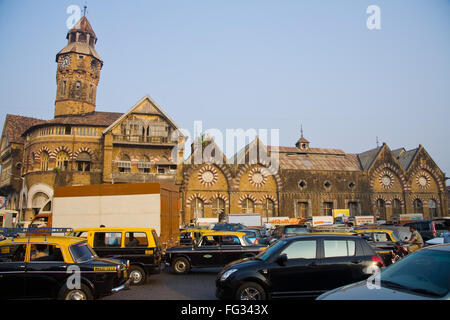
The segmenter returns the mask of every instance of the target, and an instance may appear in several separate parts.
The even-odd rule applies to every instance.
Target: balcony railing
[[[114,142],[127,143],[135,143],[156,144],[174,144],[175,146],[175,142],[169,141],[168,137],[154,137],[150,136],[134,135],[113,135],[113,140]]]

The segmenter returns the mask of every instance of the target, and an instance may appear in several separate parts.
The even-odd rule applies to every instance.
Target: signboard
[[[400,220],[401,222],[404,221],[419,220],[423,220],[423,214],[419,213],[412,213],[410,214],[400,214]]]
[[[8,199],[4,196],[0,196],[0,209],[2,209],[6,208],[7,200]]]
[[[374,224],[375,222],[375,217],[373,216],[355,216],[355,225],[357,226],[367,224]]]
[[[349,217],[350,215],[349,209],[333,209],[332,212],[334,218],[339,217]]]
[[[297,224],[301,224],[305,223],[305,219],[294,218],[288,217],[271,217],[267,218],[264,218],[264,222],[267,223],[274,225],[280,225]]]
[[[317,226],[328,225],[333,225],[334,221],[334,220],[333,216],[313,216],[312,219],[312,225],[313,227]]]
[[[230,223],[239,223],[244,225],[248,227],[262,226],[262,218],[260,213],[254,213],[252,214],[231,214],[227,215],[227,222]]]

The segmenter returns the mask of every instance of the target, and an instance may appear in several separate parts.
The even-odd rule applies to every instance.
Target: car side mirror
[[[287,261],[288,261],[288,257],[287,254],[281,254],[277,259],[276,261],[280,266],[284,266]]]

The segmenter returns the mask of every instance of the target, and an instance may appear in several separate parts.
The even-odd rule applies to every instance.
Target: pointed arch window
[[[423,214],[423,202],[419,199],[415,199],[413,205],[414,209],[414,213],[419,213]]]
[[[429,202],[429,210],[430,218],[433,218],[438,217],[437,202],[433,199],[432,198]]]
[[[263,201],[263,216],[266,217],[274,217],[275,215],[275,205],[273,200],[268,198]]]
[[[225,213],[225,201],[219,197],[215,199],[212,204],[212,213],[216,218],[216,216],[219,217]]]
[[[242,201],[242,212],[245,213],[254,213],[254,201],[249,198],[247,198]]]
[[[45,151],[41,153],[40,166],[40,170],[43,171],[47,171],[48,169],[49,158],[49,154]]]
[[[77,158],[77,167],[78,171],[83,172],[90,172],[91,168],[91,158],[88,152],[81,152]]]
[[[386,220],[386,205],[384,200],[382,199],[378,199],[376,203],[377,215],[377,217],[381,220]]]
[[[63,171],[66,171],[68,168],[69,156],[67,152],[63,151],[62,151],[58,153],[56,159],[56,167]]]
[[[392,209],[394,217],[395,216],[400,216],[398,215],[402,214],[402,208],[401,201],[398,199],[394,199],[392,205]]]
[[[193,217],[195,219],[204,217],[204,201],[198,197],[194,199],[192,203]]]
[[[150,169],[151,165],[149,158],[146,156],[142,156],[139,161],[138,166],[139,172],[142,173],[150,173]]]
[[[123,154],[117,164],[118,166],[119,172],[126,173],[130,172],[131,170],[131,160],[129,156],[125,154]]]

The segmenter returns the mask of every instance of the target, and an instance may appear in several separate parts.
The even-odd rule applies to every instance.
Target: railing
[[[113,141],[117,142],[121,142],[142,143],[158,143],[156,144],[165,143],[174,143],[170,141],[169,141],[168,137],[154,137],[150,136],[134,135],[113,135]]]

